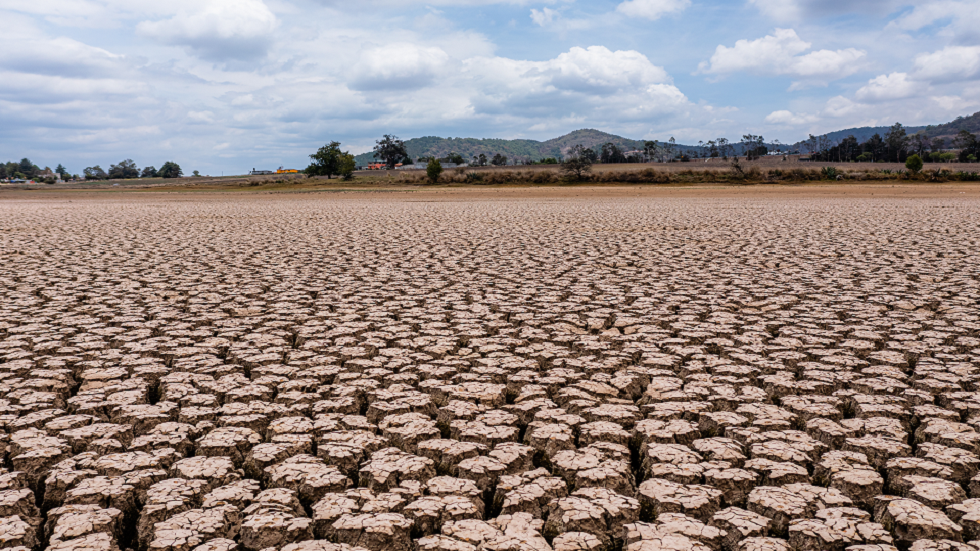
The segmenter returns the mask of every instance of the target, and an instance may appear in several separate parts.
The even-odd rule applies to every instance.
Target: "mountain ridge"
[[[481,154],[491,158],[497,154],[505,155],[510,162],[525,160],[535,161],[548,157],[561,157],[577,144],[592,148],[611,142],[623,151],[643,149],[644,140],[636,140],[594,129],[580,129],[561,136],[544,141],[525,139],[510,140],[493,138],[445,138],[430,136],[409,139],[404,142],[409,156],[414,159],[433,156],[443,158],[452,153],[458,153],[468,161]],[[980,112],[967,116],[962,116],[948,123],[927,126],[905,127],[908,135],[923,131],[929,138],[944,137],[951,140],[961,129],[976,133],[980,132]],[[877,133],[884,137],[890,126],[849,128],[821,135],[833,141],[838,141],[852,134],[862,143]],[[371,151],[355,156],[356,164],[363,166],[376,161]],[[677,144],[678,151],[697,150],[697,145]],[[801,146],[805,139],[787,147],[795,148]],[[742,154],[740,145],[735,141],[736,153]]]

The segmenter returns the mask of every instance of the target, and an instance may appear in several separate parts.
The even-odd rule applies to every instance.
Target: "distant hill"
[[[932,125],[922,128],[930,138],[941,137],[946,137],[950,138],[955,136],[963,129],[975,134],[980,132],[980,111],[967,117],[960,117],[949,123],[938,125]]]
[[[515,140],[492,139],[424,137],[405,140],[406,151],[414,159],[424,156],[446,157],[451,153],[458,153],[468,160],[482,153],[491,158],[498,153],[508,157],[511,162],[518,160],[539,160],[543,158],[563,155],[574,146],[581,145],[590,148],[611,142],[624,151],[642,149],[644,141],[634,140],[592,129],[583,129],[543,142],[519,139]],[[357,155],[355,159],[358,165],[365,165],[375,161],[372,152]]]
[[[942,137],[952,139],[962,130],[966,130],[972,133],[980,133],[980,111],[966,117],[959,117],[953,121],[945,124],[913,127],[905,127],[908,136],[922,131],[929,138]],[[824,135],[835,143],[847,137],[853,135],[861,143],[865,142],[876,133],[883,137],[889,132],[890,126],[882,127],[868,127],[854,128],[832,132]],[[805,142],[801,141],[793,145],[798,148]]]
[[[865,142],[874,135],[878,134],[883,137],[889,132],[891,126],[885,126],[881,127],[868,127],[852,128],[828,133],[823,135],[835,142],[842,140],[852,135],[861,143]],[[927,127],[905,127],[908,134],[911,135]],[[798,145],[804,142],[799,142]]]
[[[405,140],[406,150],[412,159],[434,156],[443,158],[452,153],[458,153],[468,161],[482,153],[491,158],[498,153],[507,157],[511,163],[521,160],[539,160],[543,158],[564,156],[573,146],[581,145],[591,149],[611,142],[624,151],[643,149],[644,141],[630,139],[593,129],[582,129],[548,141],[463,138],[445,138],[430,136]],[[905,128],[909,135],[922,131],[930,138],[941,137],[952,138],[961,130],[967,130],[973,133],[980,133],[980,111],[967,117],[959,117],[951,123]],[[837,142],[851,135],[863,143],[877,133],[884,137],[890,126],[852,128],[824,134],[833,141]],[[373,153],[369,152],[356,156],[356,163],[362,166],[375,161]],[[677,144],[677,152],[692,154],[698,150],[698,146]],[[736,154],[744,154],[744,149],[736,139],[733,144]],[[801,141],[782,148],[799,148],[805,142]],[[774,144],[767,144],[771,150]]]

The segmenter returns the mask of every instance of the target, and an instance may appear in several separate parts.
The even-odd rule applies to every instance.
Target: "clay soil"
[[[0,542],[23,551],[584,551],[873,549],[980,550],[980,185],[852,182],[792,185],[412,186],[386,181],[302,180],[242,186],[233,181],[0,191]]]

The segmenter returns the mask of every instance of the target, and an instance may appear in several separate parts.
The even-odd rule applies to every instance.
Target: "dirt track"
[[[0,438],[6,447],[0,479],[0,536],[4,546],[67,551],[262,551],[595,551],[840,549],[941,549],[939,540],[966,542],[980,537],[980,185],[610,186],[374,189],[352,192],[339,183],[330,187],[187,192],[42,190],[0,192]]]

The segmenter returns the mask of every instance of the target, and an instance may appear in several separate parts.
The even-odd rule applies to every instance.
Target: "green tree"
[[[645,141],[643,149],[644,156],[649,160],[654,160],[659,155],[660,147],[657,141]]]
[[[167,179],[181,178],[184,175],[180,166],[174,162],[168,161],[162,165],[158,172],[158,176]]]
[[[194,170],[192,173],[193,176],[196,177],[200,177],[200,174],[198,170]]]
[[[601,146],[600,159],[603,164],[615,163],[622,163],[626,160],[625,156],[619,148],[614,143],[607,143]]]
[[[107,173],[98,165],[93,166],[95,167],[89,167],[85,168],[83,172],[85,176],[86,180],[107,180],[109,177]]]
[[[341,151],[340,146],[340,142],[333,141],[326,145],[319,148],[316,153],[310,155],[312,162],[305,171],[308,176],[325,176],[329,179],[336,175],[343,175],[342,166],[346,161],[346,157],[354,158],[349,153]]]
[[[966,130],[961,130],[953,141],[953,147],[960,149],[959,158],[961,162],[969,162],[970,155],[980,157],[980,140],[973,134]]]
[[[68,173],[67,169],[62,165],[59,163],[55,169],[55,173],[59,175],[62,179],[67,179]]]
[[[18,165],[17,171],[24,175],[27,178],[31,178],[41,171],[31,160],[27,158],[23,158]]]
[[[888,161],[894,159],[895,162],[900,162],[901,158],[901,154],[905,151],[909,143],[909,139],[905,128],[899,123],[897,123],[890,128],[884,139],[888,149]]]
[[[353,174],[356,169],[356,163],[354,155],[349,153],[344,153],[341,158],[338,167],[338,175],[345,180],[350,180],[353,178]]]
[[[570,150],[567,157],[561,165],[561,171],[567,180],[580,181],[592,171],[594,151],[587,149],[580,145],[577,145]],[[588,155],[587,151],[592,151],[592,155]]]
[[[158,177],[158,173],[155,167],[149,166],[143,169],[140,176],[142,178],[154,178]]]
[[[0,179],[6,179],[10,177],[7,168],[6,164],[0,163]]]
[[[437,158],[434,157],[429,160],[427,165],[426,172],[428,178],[432,184],[437,183],[443,171],[443,168],[440,162]]]
[[[488,162],[487,156],[482,153],[478,156],[474,156],[472,165],[476,166],[487,166]]]
[[[918,132],[910,137],[909,144],[912,151],[921,157],[924,155],[929,148],[929,140],[923,132]]]
[[[507,157],[498,153],[494,155],[494,156],[490,162],[492,166],[505,166],[508,160]]]
[[[876,162],[884,159],[884,154],[886,146],[885,142],[877,132],[864,144],[867,150],[871,155],[871,162]]]
[[[140,174],[139,170],[134,162],[130,159],[127,159],[115,165],[111,165],[110,169],[108,173],[109,179],[129,179],[138,178]]]
[[[374,158],[383,160],[388,170],[394,170],[398,163],[408,156],[405,146],[403,141],[392,135],[386,134],[381,140],[377,141],[374,150]]]
[[[908,170],[913,174],[915,174],[922,170],[923,166],[923,162],[918,154],[913,154],[907,158],[905,165]]]
[[[463,166],[466,162],[462,155],[457,153],[453,152],[447,156],[447,162],[458,165]]]

